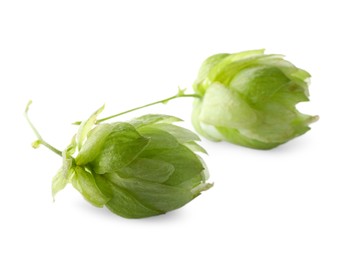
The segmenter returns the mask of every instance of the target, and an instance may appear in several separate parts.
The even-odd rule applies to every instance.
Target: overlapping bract
[[[212,186],[206,182],[208,177],[206,167],[201,159],[195,152],[206,152],[195,142],[200,140],[195,133],[171,123],[181,120],[172,116],[160,115],[148,115],[137,118],[129,122],[122,122],[94,125],[97,115],[102,111],[102,107],[82,124],[77,134],[73,139],[71,144],[64,152],[64,165],[53,180],[53,197],[59,191],[64,188],[67,183],[71,183],[83,196],[88,201],[99,208],[105,206],[114,213],[127,218],[139,218],[162,214],[181,207]],[[78,152],[76,156],[72,157],[77,148]]]
[[[318,116],[311,116],[300,113],[295,107],[298,102],[308,101],[308,82],[310,74],[287,61],[280,55],[270,55],[264,54],[264,50],[255,50],[232,54],[219,54],[209,57],[202,65],[193,90],[203,98],[195,100],[192,118],[195,129],[202,135],[209,139],[216,141],[225,141],[257,149],[270,149],[288,141],[293,138],[303,134],[310,129],[308,125],[317,120]]]

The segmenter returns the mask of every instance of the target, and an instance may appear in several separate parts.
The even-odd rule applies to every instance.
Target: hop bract
[[[219,54],[209,57],[202,65],[194,85],[194,91],[202,97],[195,101],[192,119],[195,129],[206,138],[216,141],[224,140],[236,144],[259,149],[270,149],[288,141],[293,138],[303,134],[309,130],[309,124],[317,120],[318,116],[311,116],[300,113],[295,107],[298,102],[308,101],[308,81],[310,74],[304,70],[298,68],[284,59],[282,55],[270,55],[264,54],[264,50],[254,50],[232,54]]]
[[[198,136],[188,130],[171,123],[181,120],[172,116],[158,115],[147,115],[128,122],[122,122],[94,125],[97,115],[101,109],[82,124],[77,134],[73,139],[71,145],[63,152],[64,164],[62,168],[53,179],[53,196],[69,182],[81,193],[86,200],[98,207],[105,206],[114,213],[127,218],[141,218],[161,214],[178,208],[184,205],[212,186],[206,182],[207,176],[207,170],[201,158],[194,153],[197,151],[206,152],[195,142],[199,140]],[[71,157],[76,153],[76,157]]]

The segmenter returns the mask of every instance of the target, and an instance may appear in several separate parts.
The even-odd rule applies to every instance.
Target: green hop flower
[[[218,141],[222,140],[248,147],[259,149],[271,149],[305,133],[310,129],[308,125],[313,122],[317,121],[318,117],[302,114],[296,108],[296,104],[308,100],[308,81],[310,77],[309,73],[296,67],[284,59],[282,55],[270,55],[264,54],[264,50],[254,50],[231,54],[217,54],[206,59],[202,65],[193,87],[195,91],[201,98],[195,100],[192,119],[195,129],[202,135],[211,140]]]
[[[172,124],[181,120],[175,117],[163,115],[146,115],[135,119],[129,122],[123,122],[96,124],[96,117],[102,110],[102,108],[81,124],[78,132],[68,147],[62,152],[63,160],[63,165],[53,180],[52,188],[53,196],[70,182],[82,195],[85,199],[95,206],[101,207],[105,206],[114,213],[127,218],[142,218],[162,214],[181,207],[195,198],[203,191],[209,189],[212,185],[206,182],[208,177],[206,167],[201,158],[194,152],[206,152],[203,148],[195,142],[200,140],[197,135],[188,130]]]

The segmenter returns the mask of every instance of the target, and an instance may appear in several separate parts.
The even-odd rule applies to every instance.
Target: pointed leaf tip
[[[92,128],[96,122],[97,118],[97,117],[103,110],[105,106],[105,103],[104,105],[94,112],[87,120],[82,122],[79,128],[76,139],[77,139],[77,142],[78,150],[80,150],[85,140],[88,133]]]

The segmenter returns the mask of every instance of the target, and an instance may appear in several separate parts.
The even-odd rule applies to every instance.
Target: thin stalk
[[[105,121],[131,112],[144,108],[158,104],[164,104],[170,101],[171,100],[178,98],[187,97],[200,98],[202,97],[196,94],[184,94],[182,90],[179,90],[178,94],[175,95],[171,97],[154,102],[141,106],[125,111],[120,113],[103,118],[96,121],[96,124],[98,124]],[[78,121],[72,124],[79,125],[83,122],[80,121]]]
[[[36,128],[31,121],[28,115],[29,108],[32,102],[30,99],[26,107],[25,114],[24,114],[26,119],[29,124],[31,128],[35,134],[39,142],[39,144],[41,144],[48,148],[49,149],[53,152],[62,157],[62,151],[59,150],[45,141],[41,136]]]

